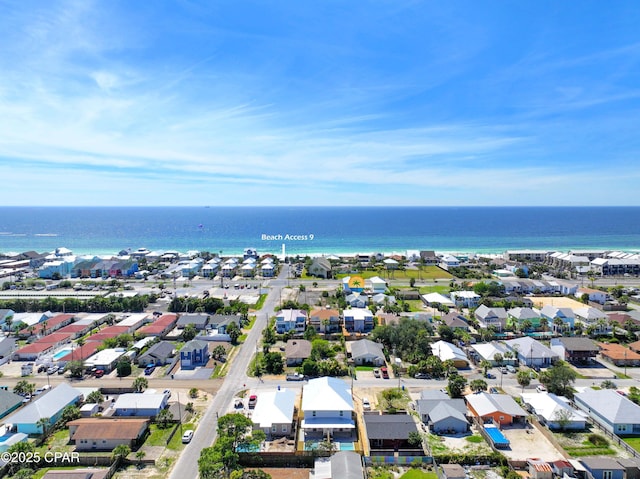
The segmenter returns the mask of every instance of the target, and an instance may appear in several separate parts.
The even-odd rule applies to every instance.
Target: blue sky
[[[428,2],[406,1],[144,1],[0,1],[0,157],[1,205],[640,205],[640,7],[637,2],[481,1]]]

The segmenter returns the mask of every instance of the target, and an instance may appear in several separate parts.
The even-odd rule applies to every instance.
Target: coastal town
[[[498,255],[412,250],[400,252],[305,256],[278,255],[247,248],[237,256],[204,251],[123,250],[113,255],[78,255],[62,246],[53,252],[0,253],[0,475],[19,478],[295,478],[429,478],[636,479],[640,474],[640,254],[606,250],[577,251],[511,250]]]

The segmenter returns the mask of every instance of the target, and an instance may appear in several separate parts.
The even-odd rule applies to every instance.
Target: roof
[[[289,424],[293,422],[294,409],[296,394],[293,390],[287,389],[281,389],[276,391],[261,392],[251,417],[253,423],[262,428],[270,428],[274,424]]]
[[[188,324],[193,324],[197,326],[205,326],[209,320],[209,316],[206,314],[187,314],[180,316],[176,324],[179,327],[184,327]]]
[[[333,317],[339,317],[340,315],[338,310],[334,309],[318,309],[311,311],[310,316],[310,317],[314,318],[315,317],[319,318],[320,320],[325,319],[329,319]]]
[[[603,312],[598,309],[591,307],[583,307],[574,309],[575,315],[590,321],[594,321],[600,319],[606,319],[607,315]]]
[[[348,383],[341,379],[330,377],[322,377],[310,380],[303,388],[302,407],[302,411],[310,411],[314,410],[321,411],[354,411],[351,387]]]
[[[39,419],[54,417],[58,412],[69,404],[81,398],[82,393],[78,390],[65,383],[61,383],[47,393],[39,396],[35,400],[6,419],[6,423],[21,424],[36,424]]]
[[[17,405],[21,404],[24,398],[8,390],[0,389],[0,417],[13,409]]]
[[[145,353],[140,356],[145,356],[149,355],[157,357],[167,357],[171,356],[175,349],[175,346],[171,343],[167,341],[161,341],[151,346]]]
[[[542,417],[548,422],[553,422],[557,420],[559,411],[567,410],[570,414],[565,418],[571,422],[585,422],[587,417],[581,412],[576,410],[568,405],[565,399],[559,397],[552,393],[523,393],[521,396],[525,403],[529,403],[535,411],[537,415]]]
[[[561,337],[557,340],[569,351],[593,351],[598,352],[599,348],[597,344],[592,340],[588,338],[578,337]]]
[[[488,343],[480,344],[475,344],[471,346],[483,359],[493,360],[495,354],[499,354],[503,355],[508,350],[505,345],[495,342]]]
[[[114,409],[157,409],[161,408],[166,400],[166,394],[146,393],[126,393],[118,396],[114,405]]]
[[[455,306],[455,303],[449,298],[439,293],[430,293],[422,295],[424,301],[429,304],[436,303],[444,305]]]
[[[469,326],[466,318],[459,313],[451,312],[442,318],[445,324],[451,328],[468,328]]]
[[[511,416],[526,416],[527,414],[515,401],[511,396],[504,394],[496,394],[480,393],[478,394],[470,394],[464,397],[468,403],[476,412],[481,417],[497,412],[505,413]]]
[[[364,468],[362,464],[362,457],[357,453],[350,451],[341,451],[331,455],[331,477],[338,479],[360,479],[364,478]]]
[[[640,424],[640,407],[614,390],[610,389],[595,390],[587,389],[585,391],[575,395],[574,399],[578,405],[597,412],[601,416],[612,424]]]
[[[536,319],[540,317],[540,313],[530,308],[517,307],[508,310],[508,315],[520,320],[532,319]]]
[[[41,479],[104,479],[107,475],[109,471],[107,468],[92,468],[90,469],[59,470],[50,469]]]
[[[368,439],[406,439],[411,432],[417,432],[416,422],[411,415],[403,414],[388,414],[384,415],[374,414],[364,414],[364,421],[366,425]]]
[[[286,358],[290,359],[297,358],[305,359],[309,357],[311,353],[312,348],[312,344],[310,341],[302,339],[295,339],[293,340],[288,340],[286,344],[285,350],[285,354]]]
[[[208,347],[208,343],[204,341],[196,340],[192,340],[188,342],[180,349],[181,353],[184,352],[190,352],[204,349],[204,348]]]
[[[506,319],[507,313],[505,308],[498,307],[490,308],[483,304],[482,304],[476,309],[475,313],[476,317],[479,317],[485,319],[489,317],[495,317],[499,319]]]
[[[429,418],[432,423],[437,423],[446,419],[453,418],[464,422],[468,422],[466,415],[467,410],[463,399],[452,399],[448,400],[438,401],[431,409],[428,414]],[[420,406],[421,399],[417,402],[419,403],[418,407],[421,414],[422,414],[422,410]],[[430,404],[425,406],[430,406]]]
[[[149,421],[148,419],[134,418],[83,418],[67,422],[68,427],[78,427],[69,438],[76,441],[83,440],[89,440],[98,438],[110,440],[115,439],[137,439],[141,430]]]
[[[462,361],[468,362],[468,358],[462,349],[453,344],[441,340],[431,344],[432,354],[439,357],[443,361],[447,360]]]
[[[372,355],[381,358],[385,358],[383,350],[382,345],[376,342],[366,339],[362,339],[357,341],[356,341],[351,344],[351,353],[353,358],[354,358]]]
[[[636,361],[640,360],[640,354],[629,349],[620,344],[610,343],[601,343],[597,343],[601,350],[600,353],[602,356],[606,356],[614,360],[632,360]]]
[[[559,355],[539,341],[534,339],[529,336],[525,336],[505,341],[505,343],[510,349],[518,351],[518,354],[530,359],[537,358],[558,358]]]
[[[343,314],[345,318],[352,318],[355,320],[363,320],[367,318],[371,318],[374,316],[369,309],[365,308],[350,308],[343,310]]]
[[[592,456],[594,457],[585,457],[580,459],[580,462],[586,467],[591,470],[624,470],[624,467],[618,463],[615,459],[608,457]]]
[[[463,467],[459,464],[441,464],[439,465],[443,472],[444,476],[448,479],[463,479],[467,477],[466,473]]]
[[[424,389],[421,393],[421,399],[439,400],[448,399],[449,399],[449,396],[444,391],[431,389]]]

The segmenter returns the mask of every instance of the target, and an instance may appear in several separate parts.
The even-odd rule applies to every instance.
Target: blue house
[[[185,344],[180,351],[180,357],[181,369],[193,369],[199,366],[205,366],[209,359],[208,343],[206,341],[192,340]]]
[[[607,457],[601,457],[595,456],[593,457],[588,457],[580,459],[580,461],[588,472],[588,477],[591,479],[624,479],[625,468],[613,458]]]
[[[47,428],[52,427],[60,418],[65,407],[78,404],[83,397],[81,392],[66,383],[62,383],[46,393],[42,394],[26,406],[7,418],[5,422],[13,424],[17,428],[17,432],[32,435],[40,435],[43,431],[42,425],[39,424],[39,420],[47,418],[48,420]]]

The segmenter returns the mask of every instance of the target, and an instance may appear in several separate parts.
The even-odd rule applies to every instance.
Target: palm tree
[[[144,391],[148,386],[148,381],[146,378],[142,377],[137,377],[133,382],[132,386],[135,391],[136,392],[140,393]]]
[[[564,329],[565,324],[563,320],[560,317],[556,316],[553,320],[554,328],[556,332],[562,333]]]
[[[491,362],[485,359],[482,359],[479,364],[480,368],[482,368],[483,372],[483,376],[485,376],[486,377],[488,369],[491,368]]]
[[[46,437],[48,427],[50,424],[50,418],[48,417],[41,417],[36,423],[37,427],[42,429],[42,437]]]

